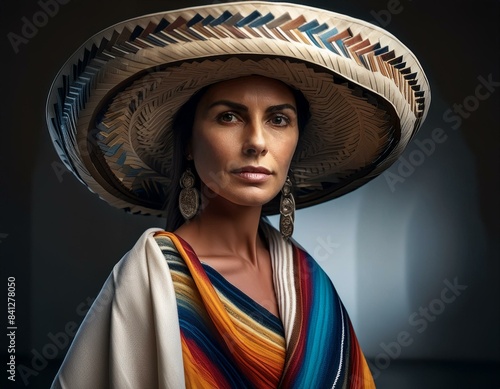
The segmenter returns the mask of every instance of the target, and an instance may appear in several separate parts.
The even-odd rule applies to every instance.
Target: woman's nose
[[[249,122],[245,127],[245,138],[243,144],[243,153],[250,156],[255,155],[264,155],[268,152],[266,141],[263,125],[259,123]]]

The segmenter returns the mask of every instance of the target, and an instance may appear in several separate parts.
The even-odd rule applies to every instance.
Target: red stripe
[[[183,339],[192,356],[194,364],[199,372],[199,374],[193,377],[187,377],[185,378],[195,380],[203,387],[211,388],[231,389],[230,385],[216,365],[214,365],[207,355],[199,348],[194,340],[188,339],[183,337]],[[195,388],[197,385],[192,384]]]

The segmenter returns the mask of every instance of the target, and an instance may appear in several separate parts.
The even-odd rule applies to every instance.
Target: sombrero
[[[164,216],[169,185],[179,185],[172,181],[172,119],[180,107],[198,90],[215,82],[252,74],[275,78],[301,91],[309,102],[311,117],[301,138],[290,168],[293,182],[296,207],[301,208],[324,202],[356,189],[388,168],[401,154],[424,120],[430,103],[429,85],[421,66],[409,49],[388,32],[367,22],[324,10],[296,4],[246,1],[202,6],[147,15],[121,22],[94,35],[73,54],[58,73],[51,87],[46,107],[47,122],[53,142],[62,161],[88,188],[112,205],[136,213]],[[272,202],[262,209],[265,214],[278,213],[278,205]]]

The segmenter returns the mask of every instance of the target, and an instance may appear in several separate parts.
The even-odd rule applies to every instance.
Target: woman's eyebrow
[[[217,100],[209,105],[208,109],[215,107],[213,106],[223,105],[235,110],[246,112],[248,111],[248,107],[242,104],[237,103],[229,100]],[[297,113],[297,109],[291,104],[285,103],[282,104],[271,106],[266,109],[266,112],[269,113],[280,111],[287,109],[289,109]]]
[[[247,112],[249,108],[242,104],[236,103],[229,100],[218,100],[209,105],[208,109],[210,109],[214,107],[214,106],[223,105],[235,110],[243,111]]]
[[[296,115],[297,111],[296,107],[291,104],[285,103],[286,104],[282,104],[273,106],[271,106],[265,110],[269,113],[273,112],[282,111],[288,109],[292,110]]]

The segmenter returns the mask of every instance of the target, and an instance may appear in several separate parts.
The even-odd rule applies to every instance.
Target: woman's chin
[[[219,206],[224,205],[232,208],[236,206],[245,207],[251,207],[260,208],[274,199],[277,193],[267,193],[251,194],[247,193],[240,195],[233,194],[229,195],[225,193],[221,193],[217,194],[214,193],[214,197],[210,198],[205,198],[206,206],[210,206],[211,202],[216,202]]]

